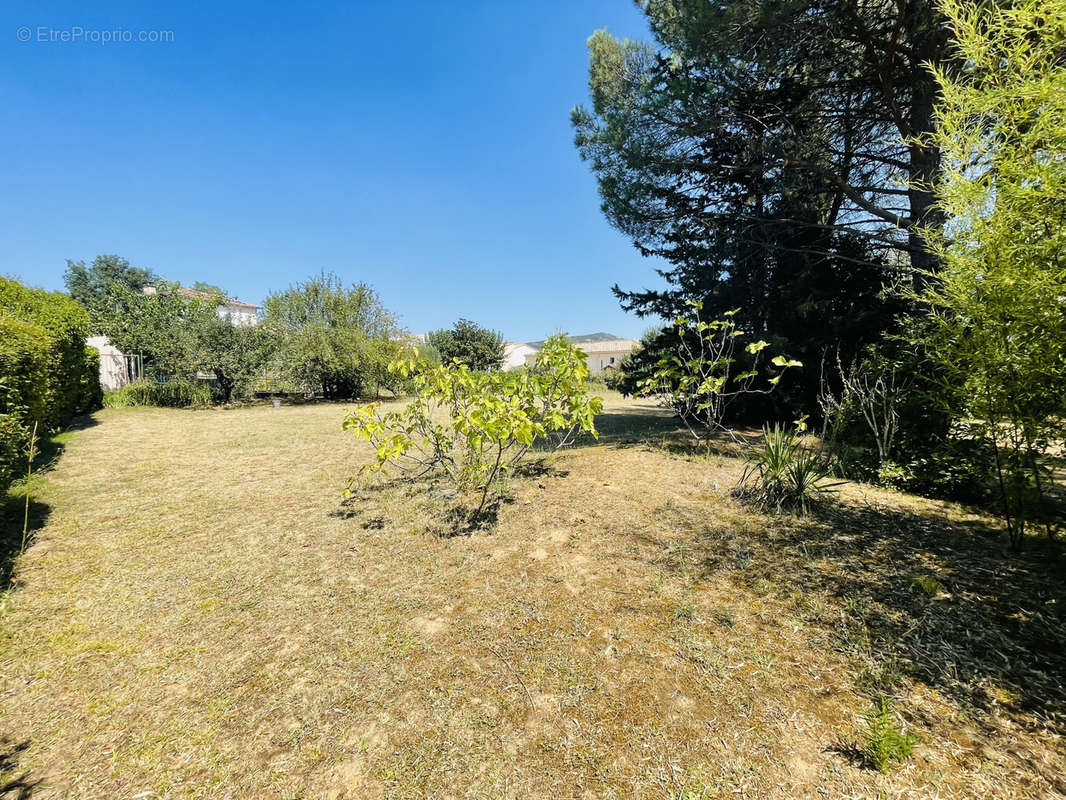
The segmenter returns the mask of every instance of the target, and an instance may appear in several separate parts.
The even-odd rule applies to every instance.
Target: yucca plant
[[[757,506],[779,510],[788,509],[807,514],[814,503],[839,485],[840,481],[828,482],[832,475],[830,465],[817,454],[803,447],[798,441],[794,430],[776,423],[773,427],[764,427],[761,445],[749,448],[748,461],[738,487],[737,493],[752,500]]]

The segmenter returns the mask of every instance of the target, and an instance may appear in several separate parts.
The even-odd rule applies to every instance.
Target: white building
[[[576,346],[585,353],[590,374],[597,374],[612,369],[618,369],[624,357],[641,347],[640,341],[629,339],[604,339],[606,340],[578,341]],[[535,361],[540,349],[528,344],[508,343],[507,348],[515,347],[513,350],[507,350],[503,369],[515,369],[522,363],[512,364],[512,352],[516,358],[520,354],[525,364],[532,365]]]
[[[504,344],[504,358],[502,366],[503,370],[513,370],[524,366],[527,362],[527,357],[532,356],[533,361],[539,351],[534,347],[526,343],[510,342]]]
[[[228,319],[235,326],[257,325],[259,306],[229,298],[224,298],[216,311],[220,318]],[[209,293],[191,289],[182,288],[177,290],[177,295],[191,299],[211,299],[212,295]]]

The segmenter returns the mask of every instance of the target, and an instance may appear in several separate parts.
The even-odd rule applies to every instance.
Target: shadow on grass
[[[585,435],[578,438],[574,446],[586,446],[598,444],[621,448],[641,447],[659,450],[678,457],[687,458],[705,458],[713,456],[737,456],[742,449],[738,439],[750,438],[749,434],[737,431],[737,440],[724,431],[709,435],[704,431],[700,431],[701,440],[697,440],[678,418],[665,409],[654,406],[639,406],[621,411],[611,410],[597,415],[595,422],[598,438]]]
[[[29,747],[29,742],[14,744],[6,738],[0,738],[0,797],[4,800],[23,800],[32,796],[33,791],[39,786],[40,780],[32,781],[26,772],[18,773],[18,764],[20,756]]]
[[[696,533],[687,568],[705,577],[727,573],[757,591],[791,601],[795,614],[821,629],[815,641],[853,657],[861,666],[855,688],[872,696],[890,693],[906,674],[936,689],[969,715],[976,711],[1009,715],[1014,724],[1066,734],[1066,573],[1062,556],[1043,540],[1033,541],[1027,554],[1009,555],[1004,537],[982,526],[950,520],[937,514],[871,506],[841,505],[823,510],[818,518],[770,517],[765,526],[737,525],[735,520],[718,523],[694,512],[666,506],[658,514]],[[658,562],[669,565],[674,556],[667,551]]]
[[[12,570],[23,544],[23,528],[26,512],[25,495],[18,491],[12,491],[0,500],[0,590],[9,588],[13,582]],[[51,509],[48,505],[30,498],[29,511],[25,545],[27,548],[31,546],[37,532],[42,529],[47,522]]]

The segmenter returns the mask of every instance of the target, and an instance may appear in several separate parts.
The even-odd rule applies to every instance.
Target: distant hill
[[[596,341],[614,341],[622,338],[609,333],[602,332],[583,335],[573,336],[569,336],[570,340],[577,344]],[[539,340],[541,341],[527,342],[529,346],[539,349],[543,346],[545,340]]]

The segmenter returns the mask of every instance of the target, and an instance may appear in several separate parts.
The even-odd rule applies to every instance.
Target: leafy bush
[[[0,414],[10,415],[26,427],[36,421],[41,423],[45,422],[49,391],[49,370],[51,355],[47,332],[40,326],[7,317],[0,317]]]
[[[108,408],[146,406],[171,407],[175,408],[208,405],[211,401],[211,388],[205,383],[178,379],[160,383],[149,380],[140,380],[118,389],[105,391],[103,400],[104,406]]]
[[[814,503],[833,490],[838,483],[826,483],[832,474],[828,463],[816,453],[801,446],[793,430],[776,423],[772,428],[764,427],[761,446],[750,448],[747,463],[737,490],[738,494],[751,500],[758,506],[777,510],[790,509],[806,514]],[[746,489],[749,483],[755,484],[751,490]]]
[[[625,375],[622,369],[610,369],[603,372],[602,379],[607,389],[615,391],[621,391],[625,381]]]
[[[0,413],[0,497],[5,492],[13,479],[25,466],[25,456],[28,439],[28,433],[18,417],[12,414]]]
[[[343,427],[376,447],[376,461],[364,469],[382,470],[390,464],[406,475],[442,474],[461,492],[480,492],[475,518],[484,510],[490,493],[539,439],[557,448],[570,444],[579,431],[595,435],[594,416],[602,410],[602,401],[586,392],[588,371],[584,354],[560,334],[548,339],[531,369],[511,372],[473,372],[467,365],[456,363],[431,368],[420,362],[416,351],[390,365],[390,370],[404,379],[411,378],[414,398],[402,409],[382,414],[378,403],[361,406],[347,415]],[[345,494],[350,494],[352,479]]]
[[[428,334],[428,343],[436,349],[443,363],[457,360],[475,371],[500,369],[505,355],[504,339],[501,333],[483,327],[467,319],[461,319],[450,329],[433,331]]]
[[[918,741],[913,733],[901,731],[896,722],[895,717],[888,699],[882,698],[875,704],[874,710],[865,717],[866,729],[866,740],[862,752],[869,765],[881,772],[885,772],[895,764],[901,763],[909,757]]]
[[[721,430],[728,406],[739,397],[768,394],[774,390],[786,370],[802,366],[801,362],[779,355],[772,358],[770,364],[779,371],[772,377],[766,377],[765,388],[755,388],[755,381],[759,376],[762,353],[770,344],[764,340],[751,341],[738,353],[737,348],[746,334],[733,319],[740,309],[725,312],[722,319],[705,321],[701,317],[703,303],[690,300],[691,314],[672,321],[678,342],[675,349],[666,351],[640,382],[640,394],[656,398],[662,405],[673,410],[696,439],[701,439],[701,429],[710,432]]]
[[[0,279],[0,306],[10,317],[38,326],[45,334],[41,339],[48,349],[47,384],[44,403],[43,420],[46,427],[57,429],[67,425],[75,414],[93,410],[94,394],[84,391],[87,381],[98,380],[98,365],[87,358],[85,340],[89,332],[89,317],[84,308],[65,294],[27,287],[10,279]]]

